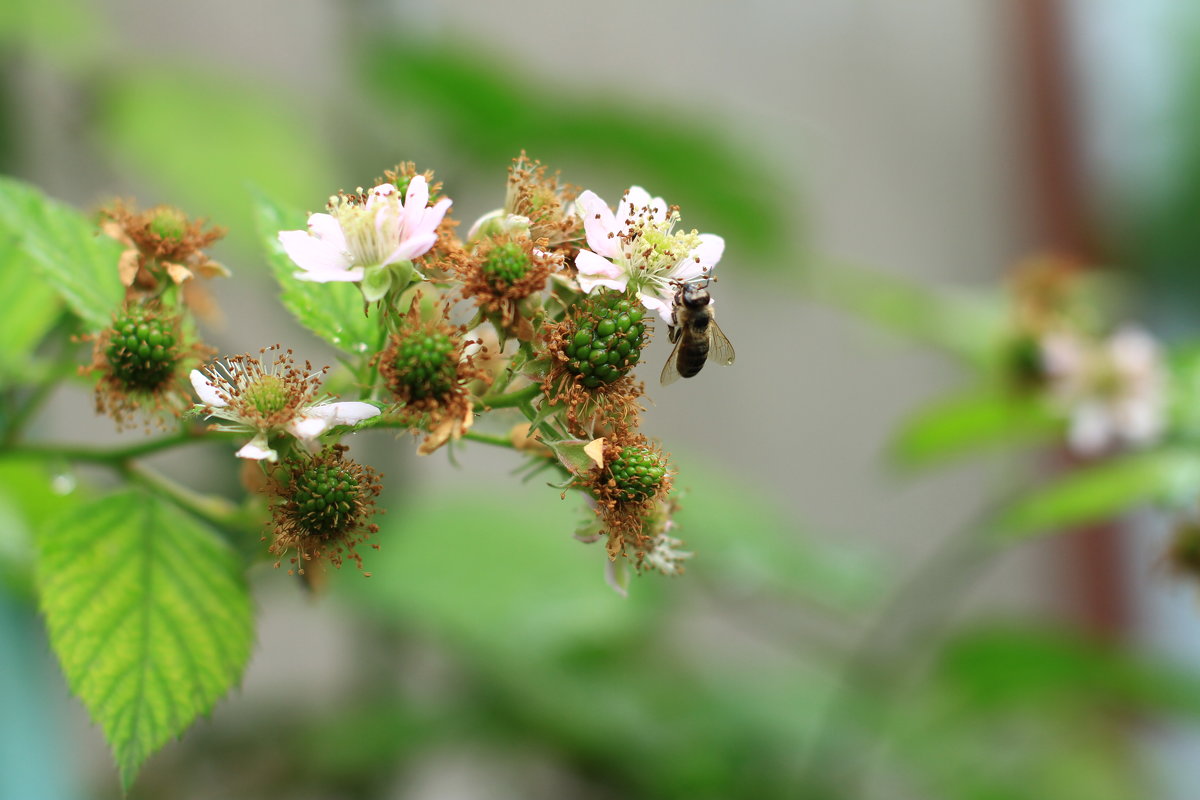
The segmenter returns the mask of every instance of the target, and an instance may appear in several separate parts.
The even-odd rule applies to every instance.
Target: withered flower
[[[375,502],[381,491],[380,476],[370,468],[343,456],[348,448],[342,445],[334,445],[313,456],[302,454],[283,463],[279,475],[270,486],[273,537],[268,550],[279,558],[291,552],[289,574],[295,571],[304,574],[306,564],[315,560],[324,561],[338,569],[346,559],[353,560],[361,571],[362,558],[355,548],[378,530],[378,526],[369,522],[375,511]]]
[[[464,328],[452,325],[441,314],[427,319],[422,317],[418,302],[414,302],[376,361],[377,367],[397,404],[392,414],[406,422],[414,431],[423,430],[427,434],[417,453],[424,455],[432,452],[450,440],[460,438],[471,426],[474,420],[473,402],[467,385],[473,381],[488,379],[487,373],[475,366],[473,356],[466,354],[467,345],[474,343],[466,338]]]

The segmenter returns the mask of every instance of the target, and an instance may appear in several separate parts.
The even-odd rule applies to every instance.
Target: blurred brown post
[[[1062,4],[1059,0],[1016,0],[1018,18],[1016,59],[1021,70],[1020,94],[1025,100],[1025,142],[1029,153],[1035,250],[1049,250],[1076,258],[1083,264],[1097,264],[1099,254],[1089,230],[1074,91],[1071,85]],[[1128,621],[1128,604],[1122,578],[1117,527],[1110,523],[1080,529],[1062,539],[1063,571],[1070,583],[1075,614],[1090,632],[1108,639],[1120,636]]]

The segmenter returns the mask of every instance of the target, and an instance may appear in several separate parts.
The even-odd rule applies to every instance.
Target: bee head
[[[696,283],[688,283],[684,284],[679,288],[677,296],[678,302],[690,309],[697,309],[706,306],[711,302],[711,298],[706,288],[707,282],[702,285]]]

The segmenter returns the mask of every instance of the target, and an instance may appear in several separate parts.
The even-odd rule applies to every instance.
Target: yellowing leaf
[[[172,737],[180,734],[239,680],[250,653],[253,635],[250,601],[238,557],[206,528],[158,498],[131,489],[76,508],[49,524],[39,536],[37,578],[41,609],[45,616],[51,642],[70,687],[103,730],[113,752],[126,790],[143,761]]]

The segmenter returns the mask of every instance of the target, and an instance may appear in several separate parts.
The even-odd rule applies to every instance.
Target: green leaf
[[[60,310],[60,301],[54,289],[37,275],[35,263],[29,255],[17,247],[15,237],[0,235],[0,297],[4,298],[4,313],[0,315],[0,376],[0,384],[17,381],[28,372],[32,354],[39,343],[55,322]]]
[[[609,92],[566,91],[502,68],[506,56],[478,42],[430,41],[411,36],[403,41],[381,41],[362,49],[364,78],[385,107],[418,110],[420,121],[431,121],[459,158],[467,158],[494,175],[498,202],[503,196],[503,167],[523,149],[558,168],[573,160],[599,178],[615,181],[612,192],[637,182],[683,207],[685,227],[721,233],[727,240],[729,252],[756,253],[743,266],[764,271],[785,269],[790,259],[777,257],[800,235],[798,221],[784,213],[787,195],[778,175],[752,145],[739,143],[717,131],[703,105],[680,102],[646,106],[615,97]]]
[[[902,424],[890,447],[892,458],[904,467],[925,467],[937,465],[958,457],[990,448],[1036,442],[1052,436],[1062,426],[1053,411],[1036,397],[1018,395],[994,389],[986,388],[940,399],[921,409]]]
[[[1173,503],[1193,497],[1200,489],[1200,451],[1180,449],[1164,449],[1121,456],[1073,471],[1056,481],[1041,487],[1009,507],[993,523],[994,532],[1007,537],[1016,537],[1056,530],[1105,519],[1147,502]]]
[[[77,211],[47,197],[34,187],[13,179],[0,177],[0,228],[29,258],[31,262],[92,331],[109,326],[113,315],[123,302],[124,290],[119,279],[117,265],[122,248],[119,243],[99,233],[98,227]]]
[[[1086,698],[1105,703],[1122,702],[1137,708],[1200,715],[1200,678],[1196,674],[1132,655],[1124,650],[1082,638],[1072,631],[1034,628],[989,627],[960,634],[945,647],[938,668],[938,678],[950,683],[962,699],[979,711],[1021,706],[1044,710],[1053,701]]]
[[[38,538],[37,584],[53,650],[59,659],[69,685],[105,733],[127,790],[144,759],[214,705],[240,678],[251,649],[253,634],[250,600],[238,558],[206,528],[158,498],[131,489],[76,508],[45,527]]]
[[[256,224],[261,244],[265,250],[273,273],[281,288],[281,301],[299,322],[317,335],[342,351],[356,355],[377,352],[381,346],[382,324],[366,316],[362,294],[355,284],[342,282],[320,283],[298,280],[295,276],[298,268],[287,255],[278,240],[278,232],[306,229],[305,215],[285,208],[260,193],[256,195]]]

